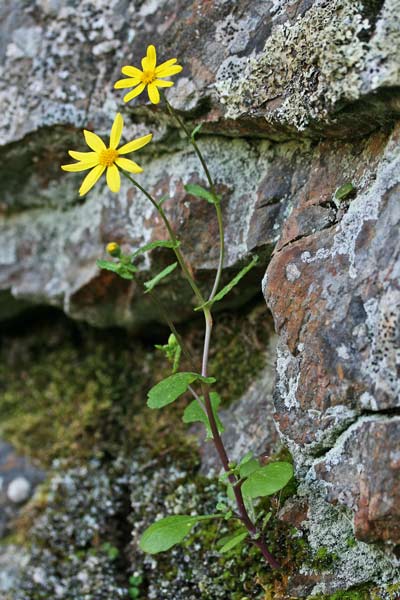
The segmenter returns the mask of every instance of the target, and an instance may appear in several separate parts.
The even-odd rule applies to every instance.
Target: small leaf
[[[335,193],[335,199],[340,201],[345,199],[356,194],[357,190],[353,183],[349,182],[348,182],[337,189]]]
[[[192,131],[191,134],[191,138],[194,139],[198,132],[199,132],[203,125],[203,123],[199,123]]]
[[[214,303],[219,301],[228,294],[251,269],[257,264],[258,260],[258,256],[255,256],[249,264],[245,267],[221,290],[217,293],[213,299],[194,309],[196,311],[201,310],[204,308],[212,306]]]
[[[241,478],[245,478],[257,470],[260,469],[260,465],[257,459],[250,459],[250,460],[246,462],[242,465],[240,466],[239,473]]]
[[[262,467],[249,475],[248,479],[242,484],[242,493],[249,498],[255,498],[261,496],[266,496],[271,495],[283,489],[293,476],[293,468],[291,464],[286,462],[275,462]]]
[[[175,262],[164,269],[153,278],[150,280],[144,283],[144,285],[146,288],[146,293],[149,292],[154,289],[154,288],[160,281],[166,277],[177,267],[178,263],[176,262]]]
[[[159,382],[148,393],[148,398],[147,405],[151,408],[156,409],[161,408],[175,401],[180,396],[187,391],[190,384],[197,380],[199,380],[205,383],[215,383],[215,378],[210,377],[206,378],[196,373],[190,372],[182,372],[180,373],[176,373]]]
[[[211,204],[215,204],[220,202],[220,197],[216,196],[211,192],[203,187],[197,184],[188,184],[184,186],[186,191],[190,194],[198,198],[204,199]]]
[[[182,515],[176,515],[167,517],[156,522],[146,529],[141,538],[139,545],[142,551],[150,554],[154,554],[168,550],[173,546],[181,542],[190,532],[192,528],[198,521],[197,517],[186,516]]]
[[[193,526],[202,521],[224,517],[220,514],[212,515],[190,516],[182,515],[175,515],[164,518],[154,523],[146,529],[141,538],[139,545],[143,552],[154,554],[168,550],[173,546],[181,542],[190,532]]]
[[[221,548],[219,548],[219,553],[224,553],[228,552],[238,545],[242,543],[248,536],[247,530],[240,529],[240,533],[236,532],[227,539],[225,537],[224,542],[225,542]]]
[[[153,249],[158,248],[169,248],[173,249],[178,247],[181,243],[178,241],[174,242],[170,240],[156,240],[145,245],[136,250],[131,256],[131,260],[132,259],[141,254],[143,254]]]
[[[164,194],[158,201],[158,207],[161,207],[164,202],[169,198],[169,195],[168,194]]]
[[[122,278],[129,280],[131,280],[134,278],[134,274],[137,270],[136,266],[129,264],[124,264],[120,262],[117,263],[109,261],[103,260],[97,260],[97,266],[102,269],[114,272]]]
[[[208,417],[206,413],[202,408],[197,400],[195,398],[185,409],[182,419],[184,423],[201,422],[205,425],[207,434],[206,439],[209,440],[213,437]],[[217,414],[217,410],[221,402],[219,394],[215,392],[210,392],[210,399],[213,412],[219,433],[223,433],[224,428]],[[202,397],[199,399],[204,402],[204,398]]]

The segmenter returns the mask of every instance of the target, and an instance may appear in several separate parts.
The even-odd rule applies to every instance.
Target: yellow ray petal
[[[69,151],[68,154],[73,158],[78,161],[87,162],[98,161],[98,156],[96,152],[85,152]]]
[[[156,67],[155,72],[157,76],[159,72],[166,68],[170,67],[176,63],[178,59],[174,58],[161,63],[159,66]]]
[[[175,65],[173,66],[166,67],[164,68],[159,70],[158,69],[156,74],[157,76],[158,77],[166,77],[174,75],[182,71],[183,67],[179,65]]]
[[[86,130],[84,130],[84,136],[87,144],[90,148],[96,152],[100,153],[102,151],[106,149],[106,147],[104,143],[98,135],[90,131]]]
[[[118,149],[118,154],[120,155],[127,154],[131,152],[135,151],[141,148],[150,142],[152,138],[152,134],[148,134],[130,142],[129,142]]]
[[[119,192],[120,188],[120,175],[117,166],[114,164],[107,168],[107,172],[106,176],[107,184],[109,188],[112,192]]]
[[[131,173],[135,173],[135,174],[143,172],[143,170],[138,164],[133,161],[132,160],[120,157],[115,160],[116,164],[121,168]]]
[[[159,87],[166,87],[164,88],[170,87],[174,85],[174,82],[170,81],[160,80],[162,79],[156,79],[154,82],[155,85]]]
[[[114,89],[123,89],[131,87],[135,87],[135,86],[140,84],[140,80],[139,79],[135,77],[130,77],[132,78],[122,79],[117,81],[114,85]]]
[[[81,196],[85,195],[95,184],[103,173],[106,167],[102,165],[97,165],[89,172],[83,181],[79,190],[80,197]]]
[[[142,75],[142,71],[136,67],[132,66],[124,66],[121,70],[121,72],[129,77],[137,78],[137,79],[141,80]]]
[[[91,168],[97,164],[97,162],[88,163],[86,162],[78,162],[73,164],[63,165],[61,167],[64,171],[73,172],[78,172],[90,169]]]
[[[150,101],[154,104],[158,104],[160,100],[160,96],[159,92],[155,83],[152,83],[148,85],[148,94]]]
[[[147,61],[149,68],[149,70],[154,70],[156,67],[156,60],[157,62],[156,51],[154,45],[149,45],[147,48]]]
[[[127,94],[123,97],[124,102],[128,102],[141,93],[145,88],[145,84],[143,83],[142,83],[132,90]]]
[[[110,136],[110,149],[116,149],[120,141],[122,133],[123,125],[123,119],[121,114],[117,113],[114,120],[111,131]]]

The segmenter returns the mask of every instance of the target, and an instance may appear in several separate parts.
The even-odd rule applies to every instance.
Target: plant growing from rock
[[[146,90],[152,103],[157,104],[163,101],[169,113],[182,129],[198,158],[205,175],[206,185],[190,184],[185,186],[187,193],[214,206],[219,232],[219,258],[214,283],[206,296],[199,286],[186,259],[180,242],[163,207],[166,198],[156,199],[132,176],[141,173],[143,169],[125,155],[139,150],[151,141],[151,133],[120,146],[124,118],[118,113],[114,118],[108,146],[95,133],[83,130],[90,152],[68,152],[78,162],[62,166],[64,170],[74,172],[89,170],[79,190],[81,196],[86,195],[105,171],[107,184],[111,191],[117,193],[120,189],[120,172],[145,195],[163,221],[168,238],[151,242],[129,254],[125,254],[116,242],[108,243],[106,250],[113,260],[98,260],[98,266],[128,280],[136,279],[139,268],[136,263],[140,256],[157,248],[170,249],[176,260],[144,284],[145,291],[158,303],[156,286],[168,277],[176,268],[180,268],[194,295],[197,305],[194,310],[202,312],[204,317],[204,341],[201,365],[190,371],[178,371],[182,353],[193,364],[191,356],[173,323],[164,312],[171,333],[166,344],[157,346],[172,364],[172,374],[155,385],[148,393],[148,408],[159,410],[172,403],[188,392],[194,397],[184,410],[183,419],[185,423],[202,422],[205,428],[207,440],[214,444],[222,466],[221,479],[227,486],[227,502],[218,502],[214,515],[174,515],[155,521],[142,535],[140,546],[143,551],[153,554],[167,550],[184,539],[196,525],[204,524],[216,518],[234,522],[233,534],[220,540],[219,549],[224,554],[240,544],[250,543],[258,547],[268,564],[273,568],[279,568],[279,564],[267,547],[264,533],[271,515],[260,507],[259,498],[275,494],[284,488],[293,475],[292,466],[286,462],[275,462],[263,466],[249,451],[238,463],[229,460],[221,435],[224,429],[217,412],[222,399],[212,388],[218,374],[209,375],[208,364],[213,324],[213,311],[215,304],[224,298],[258,262],[256,255],[226,286],[221,287],[221,277],[224,264],[224,227],[221,207],[222,197],[217,194],[214,180],[197,140],[201,125],[190,131],[165,96],[162,89],[173,86],[173,81],[165,79],[180,72],[182,68],[174,57],[157,66],[156,47],[149,45],[140,69],[134,66],[124,66],[121,71],[127,77],[116,82],[115,89],[133,89],[124,95],[124,101],[128,102]]]

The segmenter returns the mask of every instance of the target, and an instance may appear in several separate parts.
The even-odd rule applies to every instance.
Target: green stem
[[[177,239],[174,232],[164,211],[162,208],[145,188],[144,188],[128,174],[122,170],[123,175],[148,198],[161,217],[167,229],[171,241],[175,244],[177,244]],[[200,290],[191,275],[184,258],[178,246],[175,246],[173,250],[179,263],[184,275],[193,291],[198,302],[203,303],[205,302]]]
[[[222,213],[220,205],[216,191],[214,182],[203,155],[195,139],[187,128],[186,125],[177,112],[169,103],[163,91],[161,91],[162,96],[166,104],[168,110],[171,115],[178,123],[183,130],[189,141],[192,145],[197,155],[205,173],[210,189],[215,199],[215,207],[217,216],[219,231],[220,247],[219,262],[213,287],[209,299],[211,301],[217,292],[219,286],[224,260],[225,251],[224,232]]]

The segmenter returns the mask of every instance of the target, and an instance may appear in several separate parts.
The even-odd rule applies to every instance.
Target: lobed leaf
[[[202,408],[197,400],[195,399],[186,407],[182,419],[184,423],[201,422],[205,425],[207,435],[205,439],[209,440],[213,438],[211,428],[207,414]],[[219,433],[223,433],[224,428],[218,416],[217,410],[222,400],[217,392],[210,392],[210,399],[213,412]],[[199,399],[204,402],[204,398],[202,397]]]
[[[159,409],[175,401],[180,396],[187,391],[190,384],[197,380],[199,380],[205,383],[214,383],[216,378],[210,377],[206,378],[196,373],[190,372],[182,372],[171,375],[154,386],[148,393],[148,398],[147,405],[153,409]]]
[[[284,462],[275,462],[259,468],[259,469],[251,473],[243,484],[241,489],[244,496],[252,498],[271,495],[279,491],[284,488],[293,476],[293,467],[290,463]]]
[[[175,262],[164,269],[154,277],[150,280],[144,283],[144,285],[146,289],[146,293],[147,293],[153,290],[156,285],[163,279],[166,277],[177,267],[178,263],[176,262]]]
[[[213,299],[208,301],[202,305],[195,308],[194,310],[197,311],[212,306],[214,303],[219,301],[227,295],[239,282],[257,263],[259,259],[258,256],[255,256],[250,263],[239,272],[231,281],[215,295]]]

